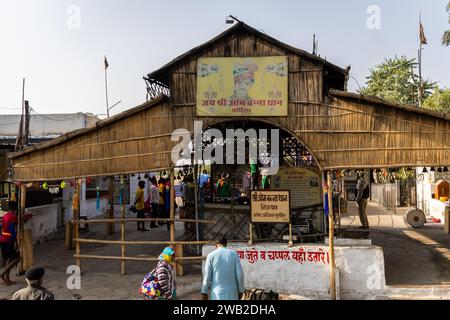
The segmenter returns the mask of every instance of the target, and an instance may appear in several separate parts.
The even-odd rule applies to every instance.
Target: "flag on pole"
[[[424,29],[422,24],[420,21],[420,43],[421,45],[425,45],[427,44],[427,40],[424,33]]]
[[[104,62],[105,70],[109,67],[109,64],[107,60],[106,55],[104,58]]]

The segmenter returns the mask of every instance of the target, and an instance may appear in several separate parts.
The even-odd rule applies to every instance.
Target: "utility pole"
[[[24,129],[23,144],[24,146],[28,146],[29,144],[29,133],[30,115],[30,110],[29,101],[25,101],[24,106],[25,104],[25,122]]]
[[[17,151],[23,148],[24,142],[23,144],[24,124],[24,116],[25,110],[24,112],[25,104],[24,100],[25,82],[25,78],[23,78],[22,97],[21,106],[22,104],[22,110],[18,133],[16,138],[15,147],[15,151]]]
[[[312,54],[316,56],[317,56],[318,50],[318,40],[316,40],[316,36],[317,35],[313,34],[313,50]]]

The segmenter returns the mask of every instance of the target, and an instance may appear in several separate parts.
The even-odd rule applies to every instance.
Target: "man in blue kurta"
[[[203,300],[208,300],[208,292],[210,289],[210,300],[238,300],[244,291],[244,276],[239,257],[235,251],[226,248],[227,244],[227,240],[224,238],[215,243],[217,249],[209,254],[206,260],[201,291]]]

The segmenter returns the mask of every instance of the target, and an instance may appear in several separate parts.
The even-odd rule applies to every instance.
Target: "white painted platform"
[[[245,288],[251,288],[256,287],[288,294],[296,295],[313,299],[329,299],[329,286],[330,268],[328,252],[328,246],[309,244],[289,248],[284,244],[271,243],[257,244],[250,247],[243,243],[232,243],[228,247],[240,253],[241,261],[245,276]],[[340,290],[339,295],[341,299],[374,299],[379,296],[385,296],[385,275],[383,251],[380,247],[374,246],[339,246],[335,247],[336,266],[339,270],[340,283],[336,285]],[[205,245],[202,252],[204,257],[215,248],[210,245]]]

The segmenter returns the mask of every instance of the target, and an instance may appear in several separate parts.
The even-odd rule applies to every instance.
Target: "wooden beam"
[[[124,196],[123,181],[123,177],[121,177],[121,184],[120,188],[121,196],[121,216],[122,220],[121,225],[121,241],[124,242],[125,240],[125,209]],[[121,249],[121,258],[122,256],[121,265],[121,275],[125,275],[125,260],[123,259],[125,256],[125,246],[122,242]]]
[[[334,222],[333,203],[333,199],[332,195],[333,187],[332,183],[331,172],[327,171],[328,198],[328,207],[329,229],[329,245],[330,267],[330,295],[332,300],[336,300],[336,289],[335,268],[334,242]]]
[[[176,245],[181,244],[179,245],[208,244],[212,244],[216,242],[214,241],[150,241],[128,240],[130,241],[122,240],[106,240],[88,239],[84,239],[80,238],[75,241],[82,243],[108,244],[125,245]]]
[[[24,254],[25,256],[24,247],[24,224],[23,217],[25,213],[26,199],[26,185],[27,184],[23,183],[20,186],[20,206],[18,212],[18,235],[17,240],[19,249],[20,261],[18,265],[18,274],[22,274],[25,270],[24,265]]]
[[[114,177],[112,176],[110,177],[109,178],[109,186],[108,190],[109,202],[108,219],[114,219]],[[110,235],[115,234],[115,224],[111,222],[107,224],[107,234]]]
[[[75,246],[75,255],[77,256],[81,254],[80,251],[80,242],[77,241],[79,237],[79,228],[80,222],[79,224],[80,216],[80,212],[81,190],[81,186],[82,180],[77,178],[76,183],[76,193],[77,197],[74,199],[74,203],[75,207],[73,209],[73,214],[75,222],[74,228]],[[81,260],[78,258],[76,258],[76,264],[80,269],[81,267]]]
[[[126,257],[122,258],[121,256],[112,256],[90,255],[75,255],[76,260],[77,259],[90,259],[111,260],[121,260],[123,259],[129,261],[159,261],[159,257]],[[185,257],[177,258],[174,260],[202,260],[207,258],[202,256],[201,256],[198,256],[194,257]]]
[[[180,219],[174,218],[176,219],[164,218],[124,218],[126,219],[116,218],[114,219],[101,219],[83,220],[83,223],[89,224],[104,223],[109,223],[111,222],[115,223],[119,223],[123,220],[127,223],[127,222],[146,221],[163,221],[170,222],[171,220],[181,222],[190,223],[194,223],[198,221],[199,223],[210,224],[214,224],[217,222],[213,220],[207,220],[185,219]],[[76,221],[71,222],[75,224]]]

